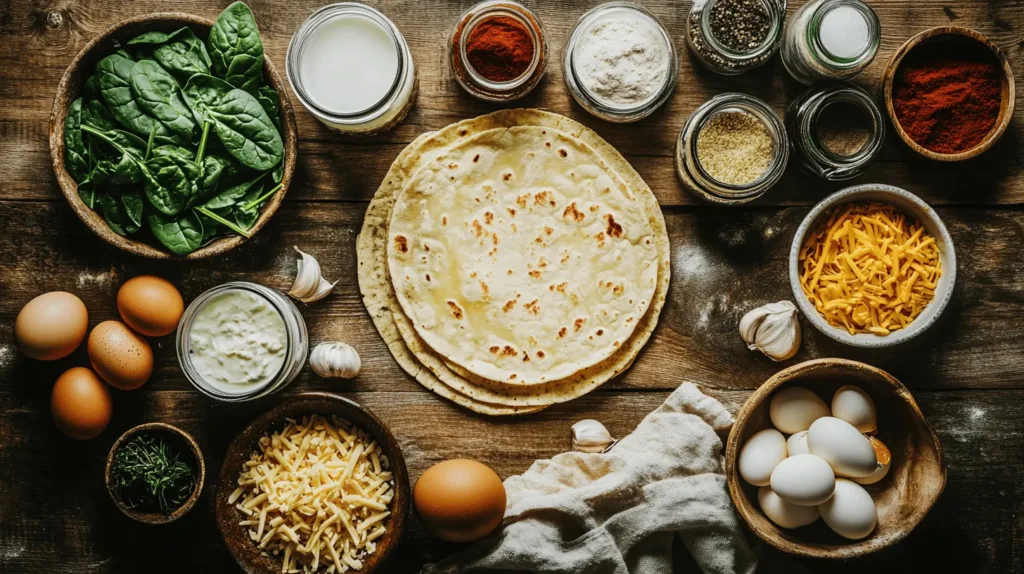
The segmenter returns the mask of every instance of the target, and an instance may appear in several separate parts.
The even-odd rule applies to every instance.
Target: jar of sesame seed
[[[700,106],[689,117],[677,139],[676,154],[677,174],[686,187],[708,201],[721,204],[743,204],[761,196],[779,181],[788,163],[789,146],[782,118],[763,100],[741,93],[725,93],[711,99]]]
[[[787,0],[694,0],[686,24],[686,41],[691,52],[699,62],[711,71],[726,75],[735,75],[763,66],[780,48],[786,13]]]

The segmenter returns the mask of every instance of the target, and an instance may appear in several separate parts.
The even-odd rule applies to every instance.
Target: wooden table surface
[[[638,124],[619,126],[596,120],[571,101],[556,63],[571,25],[593,2],[527,0],[546,26],[553,59],[543,84],[521,104],[550,109],[586,123],[623,152],[655,191],[665,214],[672,244],[672,288],[658,328],[631,370],[586,397],[514,420],[477,416],[427,392],[397,366],[372,325],[358,293],[354,245],[366,205],[396,154],[418,134],[495,109],[463,93],[447,70],[445,36],[470,1],[372,1],[397,23],[410,43],[420,74],[420,98],[407,120],[391,133],[368,139],[345,139],[317,123],[293,97],[300,133],[298,175],[281,210],[257,237],[225,256],[196,263],[158,263],[128,256],[100,241],[76,218],[56,187],[47,146],[49,115],[58,78],[85,43],[119,20],[149,12],[177,10],[214,18],[228,0],[96,0],[12,1],[0,2],[0,341],[0,572],[237,572],[212,520],[210,481],[198,508],[169,528],[143,528],[119,516],[103,488],[102,469],[107,451],[119,433],[140,422],[165,420],[195,434],[214,477],[227,444],[245,423],[280,399],[281,395],[239,406],[214,402],[193,389],[178,370],[171,336],[153,342],[158,363],[150,383],[135,392],[115,392],[115,417],[100,438],[81,444],[62,437],[51,422],[48,405],[51,384],[64,369],[88,363],[83,349],[56,363],[33,362],[18,352],[12,330],[15,314],[33,296],[51,290],[70,290],[86,301],[92,324],[116,317],[114,297],[121,282],[142,272],[162,275],[177,283],[186,300],[228,280],[248,280],[286,290],[294,274],[294,244],[318,256],[327,277],[341,279],[331,297],[303,310],[312,340],[347,340],[363,358],[363,373],[354,381],[325,381],[305,372],[282,395],[311,390],[337,391],[363,403],[386,420],[403,446],[413,480],[434,462],[453,457],[479,458],[505,477],[568,448],[569,425],[582,418],[597,418],[621,438],[685,378],[699,383],[734,409],[780,366],[744,348],[735,328],[743,312],[762,303],[791,298],[786,257],[795,228],[810,206],[842,185],[822,183],[799,172],[794,161],[782,182],[751,207],[712,208],[684,191],[673,172],[674,141],[689,112],[715,93],[740,90],[767,99],[780,111],[801,90],[776,58],[761,70],[733,79],[698,70],[684,49],[683,26],[690,2],[644,1],[667,26],[682,52],[677,92],[661,110]],[[921,339],[891,351],[860,351],[834,344],[805,323],[805,343],[793,362],[820,357],[848,357],[887,369],[908,385],[945,446],[948,488],[923,524],[903,543],[870,559],[841,564],[797,561],[766,550],[762,571],[1024,572],[1024,209],[1024,105],[1018,100],[1016,119],[997,146],[973,162],[945,166],[918,159],[891,134],[879,161],[854,183],[879,182],[905,187],[934,205],[953,235],[960,265],[955,296],[942,321]],[[877,59],[856,82],[875,91],[886,60],[906,38],[929,27],[950,24],[971,27],[989,36],[1005,50],[1019,77],[1024,77],[1024,2],[876,0],[884,37]],[[282,71],[288,41],[301,22],[322,3],[314,0],[251,0],[269,55]],[[390,572],[405,573],[457,549],[427,538],[415,521]]]

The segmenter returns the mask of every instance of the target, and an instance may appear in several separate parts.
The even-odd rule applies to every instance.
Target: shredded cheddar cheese
[[[908,217],[891,205],[879,203],[852,203],[836,207],[824,222],[807,237],[800,251],[800,282],[805,294],[831,325],[846,329],[850,334],[867,333],[883,336],[909,325],[933,299],[942,268],[939,249],[934,239],[918,221]]]
[[[336,417],[330,419],[316,415],[297,421],[289,418],[284,429],[259,439],[259,449],[244,466],[238,480],[239,487],[227,499],[244,517],[240,524],[248,528],[250,539],[265,552],[282,560],[281,573],[312,573],[320,571],[335,574],[362,569],[362,558],[376,550],[376,541],[386,533],[385,519],[391,514],[388,507],[394,495],[394,483],[388,460],[379,447],[364,431]]]

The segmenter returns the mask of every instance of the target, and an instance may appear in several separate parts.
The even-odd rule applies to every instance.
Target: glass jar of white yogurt
[[[241,402],[265,396],[283,388],[294,380],[304,365],[308,352],[308,336],[304,320],[295,305],[284,295],[274,290],[249,282],[230,282],[204,292],[191,303],[180,320],[176,336],[176,351],[181,369],[196,388],[212,398],[230,402]]]
[[[293,36],[286,57],[286,72],[294,91],[306,109],[327,126],[343,133],[367,135],[391,129],[404,119],[416,99],[417,77],[412,56],[405,38],[391,20],[374,8],[356,2],[343,2],[323,7],[310,16]]]

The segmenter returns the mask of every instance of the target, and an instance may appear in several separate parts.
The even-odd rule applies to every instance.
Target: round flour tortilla
[[[658,270],[654,231],[643,208],[623,180],[589,145],[560,131],[536,126],[491,129],[457,143],[422,166],[395,199],[389,229],[388,258],[390,275],[404,313],[427,344],[446,359],[483,378],[513,384],[534,384],[563,379],[606,359],[632,334],[648,307],[657,285]]]
[[[551,404],[567,401],[589,392],[629,367],[653,332],[668,292],[670,275],[669,244],[662,214],[654,196],[639,175],[613,147],[587,128],[563,116],[537,110],[505,110],[451,125],[438,132],[423,135],[404,150],[396,160],[371,202],[357,243],[360,287],[367,308],[376,326],[401,366],[427,388],[473,411],[490,415],[508,415],[535,412]],[[448,363],[419,337],[404,314],[393,289],[386,266],[387,228],[395,196],[422,165],[451,145],[489,129],[514,127],[519,125],[541,126],[561,131],[586,143],[596,150],[609,165],[623,177],[642,206],[655,233],[654,239],[657,250],[657,286],[649,306],[633,334],[610,357],[565,379],[533,385],[514,386],[484,379]]]

